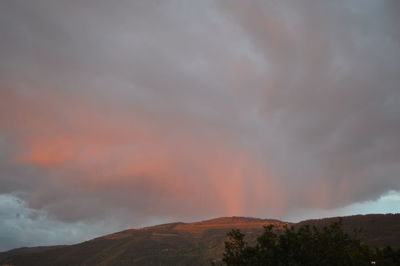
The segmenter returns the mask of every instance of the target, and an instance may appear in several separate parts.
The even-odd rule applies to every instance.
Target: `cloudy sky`
[[[253,0],[155,1],[113,0],[1,0],[0,8],[0,250],[23,246],[73,243],[122,229],[174,221],[194,221],[213,217],[239,215],[295,221],[315,217],[369,213],[400,212],[400,5],[398,0]]]

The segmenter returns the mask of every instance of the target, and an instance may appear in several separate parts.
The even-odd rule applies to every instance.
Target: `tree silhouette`
[[[223,261],[226,265],[239,266],[245,266],[249,265],[254,266],[262,265],[287,266],[300,266],[304,265],[311,266],[318,266],[322,265],[333,266],[353,265],[358,266],[375,264],[380,265],[400,265],[400,250],[395,250],[389,247],[382,249],[377,249],[373,250],[359,240],[359,231],[355,231],[351,234],[346,233],[342,228],[341,222],[335,222],[321,229],[314,226],[312,227],[305,225],[298,228],[290,227],[285,227],[283,232],[277,233],[272,225],[265,226],[263,234],[257,238],[257,242],[254,246],[250,246],[245,240],[245,235],[238,230],[233,230],[227,234],[228,239],[225,243],[225,251],[223,255]]]

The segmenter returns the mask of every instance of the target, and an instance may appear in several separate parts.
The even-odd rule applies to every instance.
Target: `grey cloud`
[[[391,13],[392,1],[333,1],[329,2],[301,1],[294,3],[287,1],[265,3],[261,1],[255,1],[250,4],[237,1],[226,4],[227,11],[252,41],[255,46],[272,66],[265,81],[265,106],[266,110],[265,119],[276,119],[281,141],[289,144],[281,157],[288,157],[282,166],[282,171],[289,171],[288,175],[297,177],[300,183],[313,183],[313,178],[321,178],[334,187],[337,182],[343,178],[356,181],[352,184],[351,195],[342,195],[331,204],[345,204],[353,200],[359,200],[378,195],[389,188],[398,189],[398,156],[399,148],[397,138],[400,132],[397,102],[399,78],[399,36],[393,25],[400,20],[398,15]],[[281,148],[286,146],[278,146],[278,156]]]
[[[241,201],[244,205],[241,215],[288,217],[298,208],[337,208],[363,201],[376,199],[389,190],[399,190],[400,126],[400,63],[399,6],[397,1],[340,0],[336,1],[112,1],[14,1],[1,1],[0,12],[0,98],[0,192],[17,193],[30,209],[45,212],[48,218],[72,224],[99,220],[111,213],[119,221],[131,220],[131,226],[159,219],[192,219],[225,214],[223,202]],[[228,190],[240,194],[235,198],[221,191],[222,184],[232,185]],[[60,154],[45,145],[67,147],[72,151]],[[255,186],[265,190],[256,198]],[[47,148],[33,156],[35,147]],[[266,206],[252,207],[257,200]],[[127,169],[133,165],[140,165],[139,169]],[[241,184],[243,189],[236,189],[235,184]],[[53,143],[44,143],[55,136]]]
[[[121,225],[117,226],[107,223],[107,221],[99,221],[91,223],[78,222],[74,223],[66,223],[49,217],[45,211],[28,208],[26,202],[11,194],[0,194],[0,251],[18,247],[70,244],[96,237],[102,234],[108,233],[114,230],[120,229]]]

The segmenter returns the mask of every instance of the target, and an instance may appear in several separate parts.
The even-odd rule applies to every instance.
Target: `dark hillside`
[[[209,265],[212,260],[218,261],[222,256],[226,234],[233,228],[237,228],[244,232],[251,243],[262,231],[264,225],[273,224],[278,230],[289,224],[281,221],[239,217],[224,217],[193,223],[173,223],[138,229],[127,230],[101,237],[75,245],[16,249],[6,252],[0,253],[0,265],[9,264],[17,266],[26,266],[33,265],[47,266],[108,265],[122,266],[127,265]],[[355,228],[363,228],[363,240],[367,243],[374,246],[384,246],[389,245],[400,248],[400,214],[389,215],[360,215],[341,218],[345,229],[350,231]],[[309,224],[320,226],[326,225],[339,218],[328,218],[326,219],[304,221],[293,225]]]
[[[378,247],[391,246],[396,248],[400,248],[400,214],[388,214],[384,215],[376,214],[372,214],[368,215],[357,215],[353,216],[328,218],[315,220],[309,220],[303,221],[295,225],[311,224],[320,227],[325,226],[334,221],[341,220],[343,224],[343,227],[346,231],[351,232],[356,228],[361,229],[361,233],[360,236],[362,241],[373,247]]]

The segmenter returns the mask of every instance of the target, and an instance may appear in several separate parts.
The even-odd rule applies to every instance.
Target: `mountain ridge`
[[[118,265],[209,265],[211,261],[218,261],[222,256],[226,234],[233,228],[239,229],[246,234],[247,239],[251,242],[263,231],[263,226],[273,224],[277,230],[281,230],[286,226],[300,226],[306,224],[318,226],[323,226],[333,221],[342,220],[343,228],[348,231],[361,227],[364,231],[362,236],[362,240],[372,246],[381,246],[390,245],[394,247],[400,247],[400,214],[372,215],[358,215],[307,220],[296,223],[291,223],[277,220],[246,217],[222,217],[191,223],[178,222],[134,229],[129,229],[99,237],[74,245],[25,248],[15,249],[0,253],[0,264],[23,265],[107,265],[111,266]]]

